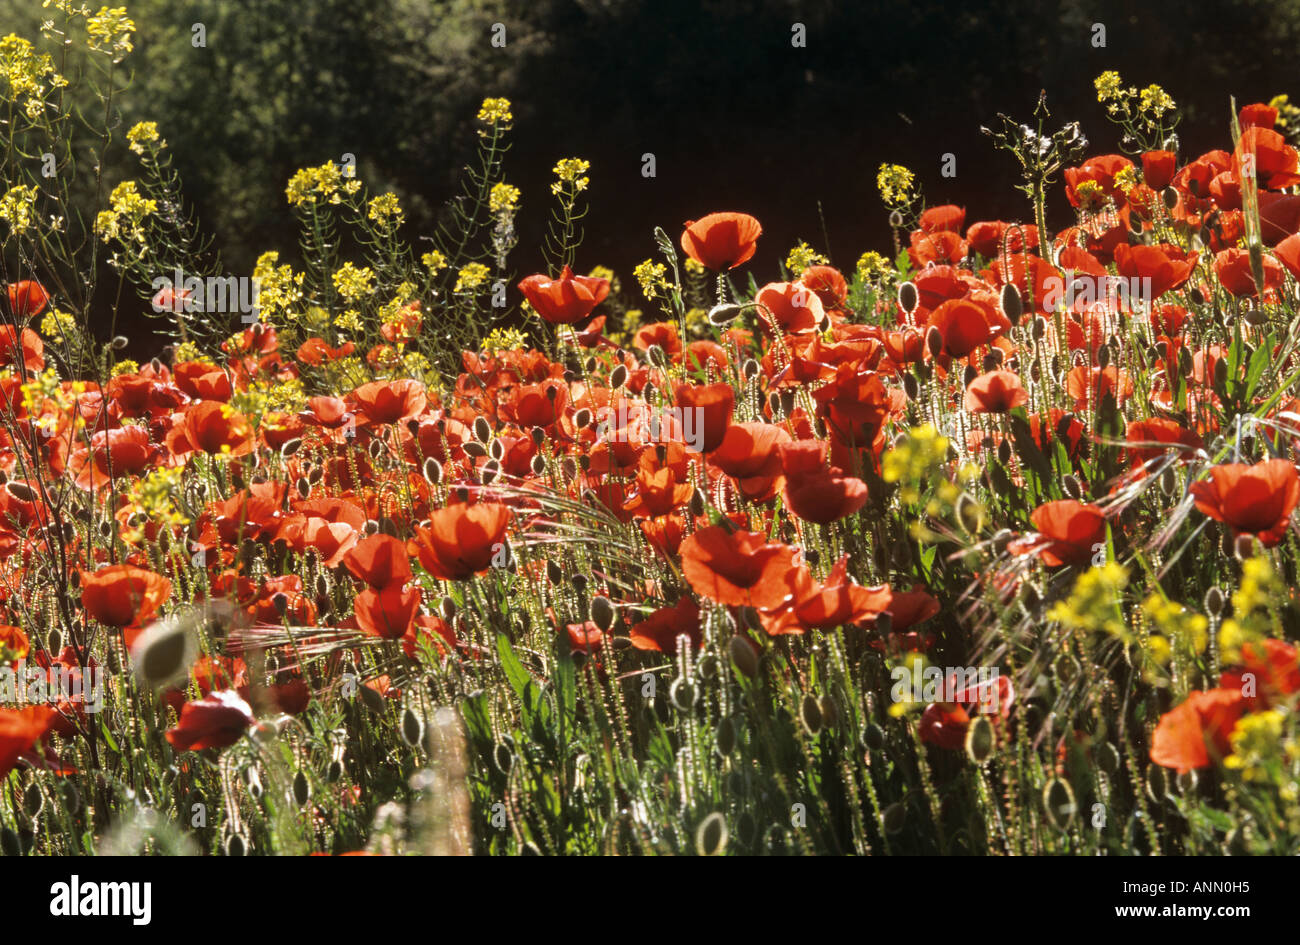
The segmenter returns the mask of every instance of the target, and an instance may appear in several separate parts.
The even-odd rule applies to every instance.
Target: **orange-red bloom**
[[[5,778],[13,768],[18,759],[32,749],[36,742],[48,735],[58,716],[58,711],[52,706],[25,706],[19,709],[0,708],[0,779]]]
[[[1255,535],[1267,548],[1277,545],[1285,535],[1292,514],[1300,500],[1300,474],[1289,460],[1278,458],[1254,464],[1225,464],[1209,468],[1209,479],[1193,483],[1190,489],[1197,508],[1212,519],[1229,525],[1237,534]]]
[[[737,606],[751,605],[760,609],[771,609],[781,604],[789,594],[785,581],[786,574],[793,565],[793,549],[785,544],[767,543],[763,535],[741,530],[731,531],[722,526],[709,526],[699,530],[682,543],[680,552],[683,574],[696,592],[720,603]]]
[[[1192,690],[1186,701],[1161,717],[1152,736],[1150,755],[1152,762],[1184,773],[1193,769],[1206,767],[1230,753],[1230,735],[1237,722],[1246,711],[1246,705],[1240,690],[1219,688],[1206,691]]]
[[[686,222],[681,238],[681,246],[688,256],[708,269],[716,271],[735,268],[749,260],[756,250],[756,243],[762,231],[759,221],[748,214],[732,212],[721,212],[707,215],[699,220]]]
[[[972,413],[1004,413],[1029,403],[1028,393],[1022,385],[1019,378],[1014,372],[999,370],[977,376],[966,389],[963,402],[966,410]]]
[[[519,283],[518,287],[531,305],[543,319],[552,324],[571,324],[584,318],[608,296],[610,285],[607,279],[587,276],[575,276],[566,265],[559,276],[553,279],[543,274],[530,275]]]
[[[474,505],[457,504],[435,511],[429,516],[429,526],[417,528],[411,547],[425,569],[443,580],[462,580],[487,570],[499,548],[505,541],[511,511],[507,506],[494,503],[483,503]]]
[[[10,309],[15,318],[25,319],[37,314],[46,307],[49,301],[48,293],[38,282],[31,280],[24,280],[8,285],[7,291]]]
[[[187,703],[182,707],[178,725],[164,733],[167,740],[178,752],[226,747],[237,742],[254,719],[251,706],[233,689],[211,693],[201,699]]]
[[[152,617],[171,593],[171,583],[167,578],[146,569],[126,564],[104,566],[91,575],[82,577],[82,605],[91,617],[108,626],[115,627],[139,626]]]

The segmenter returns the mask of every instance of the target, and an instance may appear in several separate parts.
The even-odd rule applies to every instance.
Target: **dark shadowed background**
[[[777,277],[776,263],[801,238],[848,270],[865,249],[890,250],[889,228],[875,188],[876,169],[887,160],[915,169],[929,204],[955,202],[968,208],[967,220],[1027,217],[1014,160],[978,132],[1001,110],[1026,121],[1044,89],[1054,126],[1079,119],[1095,153],[1117,151],[1118,134],[1097,105],[1092,80],[1103,69],[1119,69],[1127,85],[1162,84],[1183,109],[1182,158],[1228,144],[1229,94],[1241,104],[1299,90],[1292,62],[1300,35],[1300,4],[1262,0],[1186,4],[1172,0],[999,0],[995,3],[736,0],[690,3],[667,0],[230,0],[208,3],[138,0],[128,5],[139,30],[125,120],[157,119],[196,209],[233,272],[248,272],[258,254],[273,247],[292,258],[296,236],[283,188],[292,171],[351,153],[371,190],[395,189],[407,207],[410,237],[428,231],[474,146],[474,115],[483,96],[510,97],[516,120],[505,176],[523,189],[520,244],[510,263],[520,276],[541,266],[540,245],[550,202],[550,169],[560,157],[580,156],[591,161],[591,212],[578,266],[610,265],[628,282],[632,266],[654,253],[652,229],[660,224],[675,238],[682,221],[716,210],[747,210],[763,222],[765,234],[753,264],[761,281]],[[0,0],[5,27],[33,35],[41,10],[37,0]],[[109,160],[109,182],[135,174],[124,145]],[[1058,186],[1049,223],[1063,227],[1070,218]],[[207,48],[191,46],[191,27],[201,21],[207,29]],[[940,177],[941,156],[956,155],[957,177]],[[642,178],[642,154],[655,154],[657,177]],[[505,48],[490,45],[494,23],[505,24]],[[806,48],[791,46],[795,23],[806,27]],[[1105,24],[1106,46],[1095,49],[1093,23]]]

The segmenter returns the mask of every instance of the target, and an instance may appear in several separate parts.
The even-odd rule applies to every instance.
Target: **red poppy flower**
[[[681,238],[681,246],[688,256],[707,269],[718,271],[735,268],[749,260],[756,250],[756,243],[762,231],[759,221],[748,214],[732,212],[721,212],[707,215],[699,220],[686,222]]]
[[[1250,263],[1249,252],[1243,249],[1229,248],[1216,253],[1214,264],[1215,273],[1219,281],[1228,292],[1235,297],[1254,296],[1257,290]],[[1262,259],[1265,291],[1277,288],[1283,282],[1283,270],[1277,261],[1266,254]]]
[[[363,385],[352,392],[350,399],[357,404],[357,410],[373,423],[381,425],[395,423],[413,418],[424,411],[427,404],[427,393],[423,384],[410,378],[390,381],[377,381]]]
[[[202,699],[186,703],[181,710],[178,725],[165,733],[166,740],[179,752],[226,747],[237,742],[254,719],[251,706],[233,689],[212,693]]]
[[[355,349],[353,342],[347,342],[337,348],[333,348],[320,337],[311,337],[302,343],[297,350],[296,355],[297,359],[309,365],[318,366],[326,362],[334,361],[352,354]]]
[[[1279,242],[1274,248],[1274,255],[1295,278],[1300,279],[1300,233],[1296,233]]]
[[[681,412],[681,421],[687,447],[693,451],[711,453],[720,446],[729,428],[735,404],[735,392],[729,383],[717,383],[706,385],[678,384],[674,392],[674,404]]]
[[[750,605],[760,609],[771,609],[782,604],[789,592],[784,579],[792,566],[794,549],[786,545],[766,542],[763,535],[741,530],[730,531],[723,526],[706,526],[682,542],[680,553],[683,574],[696,592],[719,603],[737,606]]]
[[[414,585],[391,583],[378,589],[371,587],[358,594],[354,606],[357,622],[363,631],[384,639],[400,639],[408,633],[418,612],[421,600],[420,588]]]
[[[53,706],[41,705],[16,709],[0,708],[0,779],[5,779],[20,757],[32,749],[35,744],[50,732],[59,714]]]
[[[1278,115],[1278,109],[1263,103],[1254,103],[1241,107],[1239,114],[1239,125],[1242,130],[1252,127],[1258,127],[1270,130],[1274,128]]]
[[[1159,150],[1146,152],[1141,155],[1144,181],[1152,190],[1159,191],[1168,186],[1173,178],[1176,168],[1176,155],[1170,151]]]
[[[376,534],[362,540],[344,557],[344,564],[353,575],[362,580],[372,588],[384,588],[393,584],[404,584],[413,578],[406,544],[390,535]]]
[[[961,234],[965,218],[965,209],[954,205],[941,205],[927,209],[922,213],[918,221],[920,229],[926,233],[945,232]]]
[[[1249,642],[1242,645],[1238,668],[1227,670],[1221,674],[1220,688],[1231,689],[1241,692],[1250,711],[1269,708],[1274,705],[1286,703],[1290,697],[1300,691],[1300,654],[1294,646],[1284,641],[1270,638],[1258,643]]]
[[[180,422],[173,427],[166,437],[166,445],[177,456],[199,451],[212,455],[245,455],[253,449],[252,428],[245,416],[227,404],[216,401],[200,401],[185,409]]]
[[[942,341],[942,353],[954,358],[963,358],[981,346],[986,344],[994,337],[994,330],[988,319],[988,313],[984,307],[966,299],[944,301],[931,314],[927,324],[938,331]]]
[[[1168,451],[1164,446],[1151,444],[1167,444],[1171,447],[1179,446],[1198,450],[1203,444],[1201,437],[1172,420],[1161,418],[1152,418],[1147,420],[1129,422],[1126,428],[1127,454],[1131,462],[1136,465],[1161,456]]]
[[[719,447],[710,454],[709,461],[728,475],[734,477],[742,495],[754,502],[765,501],[773,496],[782,472],[780,445],[791,442],[791,436],[785,429],[775,424],[759,423],[738,423],[730,426]]]
[[[820,297],[799,282],[779,283],[770,283],[761,288],[755,297],[755,302],[762,306],[779,331],[792,334],[806,333],[816,330],[824,318],[824,310]],[[771,333],[772,327],[767,317],[759,320],[766,333]]]
[[[836,269],[827,265],[815,265],[805,268],[797,280],[817,294],[825,309],[830,310],[837,309],[843,305],[847,299],[848,287],[844,276]]]
[[[1106,540],[1106,518],[1100,509],[1071,499],[1048,502],[1039,506],[1031,515],[1031,522],[1038,532],[1036,537],[1011,543],[1009,549],[1014,554],[1037,553],[1047,567],[1067,566],[1088,567],[1100,546],[1104,547]]]
[[[966,410],[972,413],[1004,413],[1028,403],[1029,397],[1015,372],[999,370],[980,375],[974,379],[966,389],[963,402]]]
[[[661,608],[629,629],[629,636],[634,648],[676,655],[678,647],[677,637],[687,635],[693,651],[698,650],[702,636],[698,606],[690,597],[685,597],[674,606]]]
[[[26,319],[37,314],[45,308],[49,301],[49,296],[45,289],[36,281],[24,280],[8,285],[7,290],[10,309],[14,317],[18,319]]]
[[[1120,155],[1110,154],[1090,158],[1078,167],[1065,169],[1063,173],[1066,184],[1066,194],[1072,206],[1079,207],[1081,202],[1077,192],[1078,186],[1089,180],[1099,185],[1106,196],[1114,196],[1116,192],[1115,176],[1124,169],[1134,167],[1130,160]]]
[[[1285,535],[1292,514],[1300,500],[1300,474],[1289,460],[1278,458],[1254,464],[1226,464],[1212,467],[1208,470],[1209,478],[1192,484],[1190,490],[1197,508],[1212,519],[1227,524],[1237,533],[1256,536],[1267,548],[1277,545]]]
[[[39,335],[30,329],[24,327],[19,335],[11,325],[2,325],[0,329],[0,367],[20,363],[19,351],[21,350],[21,363],[25,370],[30,371],[42,370],[46,364],[43,356],[44,344]]]
[[[104,566],[91,575],[82,577],[82,604],[89,616],[105,625],[113,627],[139,626],[152,617],[171,592],[171,582],[166,578],[149,570],[126,564]]]
[[[543,274],[529,275],[518,284],[518,288],[543,319],[552,324],[572,324],[585,318],[608,296],[610,285],[607,279],[587,276],[575,276],[566,265],[559,276],[553,279]]]
[[[785,481],[783,496],[786,506],[802,519],[820,524],[828,524],[857,512],[868,500],[867,486],[862,480],[844,475],[842,469],[827,465],[826,458],[828,443],[809,438],[782,445],[779,449]]]
[[[771,635],[775,635],[862,624],[875,619],[890,603],[892,594],[888,585],[865,587],[850,581],[847,572],[848,555],[839,560],[823,584],[817,581],[805,565],[794,569],[787,576],[790,598],[778,610],[759,614],[764,630]]]
[[[1161,717],[1152,735],[1150,758],[1153,763],[1184,773],[1193,769],[1206,767],[1231,753],[1230,736],[1237,722],[1247,709],[1241,691],[1218,688],[1207,691],[1192,690],[1185,702]]]
[[[1199,258],[1199,253],[1186,254],[1180,249],[1168,244],[1132,246],[1123,242],[1115,248],[1113,256],[1120,275],[1130,279],[1150,280],[1149,291],[1142,291],[1143,301],[1153,302],[1166,292],[1182,287],[1192,275]],[[1144,283],[1143,290],[1149,289]]]
[[[1273,130],[1260,127],[1244,128],[1233,155],[1233,167],[1239,179],[1255,178],[1262,189],[1277,190],[1300,183],[1300,160],[1295,149],[1288,145],[1282,135]],[[1252,154],[1254,158],[1253,175],[1245,156]]]
[[[110,475],[119,477],[130,474],[139,474],[152,467],[160,451],[151,443],[148,429],[135,425],[94,432],[88,446],[79,446],[69,459],[69,468],[75,477],[78,486],[84,489],[99,488],[110,482]]]
[[[505,540],[511,512],[507,506],[495,503],[482,503],[474,505],[457,504],[435,511],[429,516],[429,526],[417,528],[411,546],[425,569],[443,580],[462,580],[487,570],[499,548]]]

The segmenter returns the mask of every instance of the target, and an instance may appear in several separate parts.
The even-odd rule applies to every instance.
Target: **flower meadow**
[[[1112,71],[1095,79],[1114,154],[1037,105],[1026,123],[1002,116],[988,138],[1023,170],[1024,221],[978,220],[979,209],[927,202],[915,172],[885,164],[876,181],[895,245],[840,261],[800,243],[774,273],[753,266],[763,223],[748,213],[703,207],[695,220],[641,235],[648,259],[620,278],[582,248],[592,166],[578,156],[557,160],[549,193],[525,194],[507,178],[512,103],[490,98],[473,117],[478,149],[436,234],[407,234],[399,196],[371,192],[347,161],[303,168],[283,196],[301,225],[298,247],[266,247],[252,274],[226,273],[185,204],[161,125],[115,121],[136,32],[126,10],[54,1],[41,38],[0,38],[0,240],[0,831],[3,854],[1292,854],[1300,852],[1300,674],[1296,508],[1300,500],[1300,110],[1286,100],[1225,106],[1222,150],[1179,153],[1177,104],[1160,87],[1130,88]],[[148,315],[153,359],[127,360],[118,313]],[[138,177],[105,181],[97,158],[113,147],[135,154]],[[544,246],[517,249],[516,220],[527,211],[550,219]],[[1047,197],[1063,190],[1073,214],[1049,225]]]

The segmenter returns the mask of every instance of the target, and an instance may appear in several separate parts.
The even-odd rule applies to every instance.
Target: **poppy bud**
[[[715,746],[719,755],[724,758],[730,755],[734,749],[736,740],[735,725],[730,717],[723,717],[720,721],[715,732]]]
[[[919,300],[918,290],[913,282],[907,281],[900,285],[898,291],[898,303],[909,315],[915,310],[918,304]]]
[[[674,707],[682,712],[690,711],[694,706],[697,696],[697,692],[691,681],[684,677],[678,677],[670,686],[669,695]]]
[[[668,363],[668,359],[662,347],[657,344],[651,344],[646,351],[648,361],[653,365],[661,369],[665,368]]]
[[[491,427],[484,417],[480,416],[475,419],[473,426],[473,431],[476,438],[481,443],[486,444],[491,437]],[[551,392],[555,390],[553,386],[547,388],[548,396],[555,397]]]
[[[743,375],[746,380],[751,380],[758,375],[760,368],[759,363],[754,358],[749,358],[743,363],[742,368]]]
[[[1145,787],[1149,798],[1156,803],[1162,803],[1167,796],[1168,788],[1164,769],[1158,765],[1152,764],[1148,767]]]
[[[895,229],[900,228],[904,225],[904,219],[902,213],[898,210],[893,210],[889,216],[889,225]]]
[[[1201,305],[1205,303],[1205,296],[1199,287],[1192,286],[1189,294],[1194,304]]]
[[[863,732],[862,740],[866,748],[870,750],[877,751],[881,750],[885,744],[885,731],[875,722],[873,721],[868,723]]]
[[[1000,463],[1004,466],[1009,464],[1012,456],[1012,448],[1009,439],[1004,439],[999,443],[997,452]]]
[[[734,634],[729,643],[729,651],[732,661],[743,675],[749,678],[755,678],[758,673],[758,657],[752,644],[742,636]]]
[[[1216,586],[1212,586],[1206,593],[1204,599],[1204,605],[1207,612],[1213,617],[1217,618],[1221,616],[1224,610],[1225,604],[1225,596],[1220,588]]]
[[[311,485],[305,477],[299,477],[295,482],[295,487],[300,496],[304,499],[310,497]]]
[[[442,477],[442,466],[435,457],[428,457],[423,464],[423,474],[425,479],[431,484],[436,484],[440,482]]]
[[[885,809],[882,814],[882,825],[887,834],[895,835],[901,832],[906,822],[906,806],[901,802],[896,802]]]
[[[800,719],[810,736],[816,736],[822,727],[823,719],[817,699],[811,694],[806,694],[801,702],[800,711]]]
[[[925,339],[928,350],[932,357],[936,358],[942,353],[943,347],[943,339],[942,335],[937,327],[931,326],[927,331]]]
[[[1073,474],[1068,474],[1063,477],[1062,483],[1064,490],[1069,497],[1077,501],[1082,500],[1082,487],[1077,477]]]
[[[591,423],[592,417],[591,411],[587,408],[580,408],[574,415],[574,424],[579,428],[585,428]]]
[[[977,715],[968,726],[965,741],[965,749],[968,757],[977,765],[983,765],[991,758],[996,748],[997,743],[995,730],[987,716]]]
[[[720,303],[709,310],[707,317],[710,324],[716,327],[722,327],[737,318],[743,312],[743,306],[733,303]]]
[[[1239,560],[1244,561],[1254,556],[1256,552],[1256,540],[1255,536],[1247,534],[1243,534],[1237,536],[1233,545],[1233,555]]]
[[[1099,368],[1104,370],[1109,366],[1111,358],[1111,349],[1106,346],[1101,346],[1097,352],[1097,360]]]
[[[539,453],[534,455],[531,461],[531,468],[534,474],[540,476],[545,470],[545,458]]]
[[[613,625],[617,614],[612,603],[606,596],[597,596],[592,599],[590,607],[590,618],[603,633],[607,633]]]
[[[1050,823],[1059,830],[1067,831],[1077,810],[1074,793],[1068,782],[1059,778],[1055,778],[1044,787],[1042,798],[1045,812]]]
[[[822,716],[824,726],[828,728],[834,727],[839,719],[839,709],[837,701],[830,695],[828,694],[821,697],[818,701],[819,708]]]
[[[478,442],[473,440],[468,440],[462,444],[462,448],[466,454],[474,458],[484,458],[487,454],[487,448]]]
[[[530,436],[534,443],[535,444],[540,446],[545,441],[546,435],[545,430],[538,426],[534,426],[530,432]]]
[[[1172,187],[1166,187],[1162,192],[1162,199],[1167,209],[1172,211],[1177,205],[1179,196],[1176,190]]]
[[[589,374],[595,372],[598,363],[595,357],[593,356],[588,358],[584,364],[585,372]]]
[[[628,378],[628,370],[624,364],[619,364],[614,368],[609,377],[609,384],[612,389],[619,389],[625,384]]]
[[[480,470],[480,480],[483,485],[489,485],[494,482],[498,475],[500,470],[499,465],[496,460],[491,460]]]
[[[701,856],[711,856],[720,855],[726,848],[729,837],[725,819],[722,813],[715,811],[707,816],[700,824],[696,832],[695,841],[697,854]]]
[[[1001,309],[1013,326],[1018,325],[1023,313],[1023,303],[1019,291],[1014,285],[1007,283],[1002,287],[1000,295]]]
[[[575,572],[570,579],[571,583],[575,589],[580,595],[585,594],[589,581],[588,576],[580,572]]]
[[[907,373],[903,375],[903,386],[904,392],[910,401],[918,401],[920,392],[919,387],[919,383],[915,375],[911,373]]]

